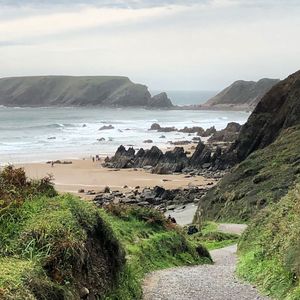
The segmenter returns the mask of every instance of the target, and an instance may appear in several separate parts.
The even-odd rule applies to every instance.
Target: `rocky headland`
[[[145,85],[133,83],[128,77],[117,76],[35,76],[33,77],[0,78],[0,105],[8,106],[12,107],[16,106],[21,107],[42,107],[57,106],[61,107],[76,106],[93,106],[116,107],[127,107],[166,108],[172,108],[173,104],[165,92],[152,97]]]
[[[210,99],[205,103],[199,106],[202,109],[211,109],[244,110],[253,110],[262,98],[273,86],[279,82],[279,79],[274,79],[264,78],[256,82],[254,81],[248,81],[240,80],[236,81],[216,95]]]

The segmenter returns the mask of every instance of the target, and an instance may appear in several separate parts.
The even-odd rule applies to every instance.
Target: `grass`
[[[121,217],[117,212],[117,216],[103,211],[101,213],[102,216],[111,226],[118,239],[125,249],[127,261],[123,273],[121,274],[119,287],[110,294],[106,299],[137,299],[141,298],[142,294],[141,284],[144,277],[149,272],[161,269],[178,266],[201,264],[211,262],[208,252],[202,247],[200,243],[191,243],[182,231],[171,224],[166,222],[165,218],[158,212],[144,208],[130,207],[123,207]]]
[[[24,202],[21,206],[12,208],[0,218],[1,235],[0,240],[0,255],[1,259],[0,286],[4,299],[16,299],[16,285],[19,293],[26,295],[30,299],[65,299],[78,297],[81,287],[86,286],[90,288],[96,278],[99,282],[93,287],[95,291],[105,293],[113,286],[108,282],[116,280],[116,272],[121,269],[124,258],[122,250],[109,228],[103,223],[97,210],[92,205],[70,195],[64,195],[51,198],[40,196]],[[82,280],[84,276],[90,276],[94,280]],[[91,244],[99,243],[100,247],[91,248]],[[92,263],[95,265],[86,270],[86,266]],[[93,254],[93,249],[102,251]],[[12,268],[6,273],[7,268]],[[102,248],[105,242],[105,249]],[[98,259],[94,259],[97,254]]]
[[[90,291],[90,296],[100,299],[140,299],[142,294],[141,282],[147,272],[169,267],[207,263],[211,262],[209,254],[205,248],[196,241],[192,242],[187,239],[185,233],[171,223],[158,211],[139,207],[111,206],[106,211],[98,209],[92,204],[71,195],[57,195],[50,181],[37,181],[33,182],[27,179],[22,169],[15,169],[10,167],[0,174],[0,193],[3,198],[0,209],[0,298],[5,300],[16,299],[79,299],[83,286]]]
[[[271,204],[277,202],[284,196],[300,177],[300,156],[299,152],[300,146],[300,126],[291,127],[284,131],[282,133],[274,143],[263,149],[253,153],[222,179],[217,186],[211,189],[206,196],[202,198],[198,213],[204,219],[236,223],[244,223],[249,221],[257,212]]]
[[[270,206],[259,213],[255,218],[243,236],[239,244],[239,258],[238,275],[248,281],[252,282],[257,285],[266,293],[277,299],[284,300],[293,300],[300,299],[300,200],[300,184],[293,189],[277,203]]]
[[[210,221],[206,221],[203,225],[201,229],[198,233],[191,235],[188,238],[192,243],[196,245],[200,243],[201,244],[209,250],[212,250],[221,248],[235,244],[238,242],[239,236],[235,234],[226,233],[218,231],[218,224],[214,222]]]

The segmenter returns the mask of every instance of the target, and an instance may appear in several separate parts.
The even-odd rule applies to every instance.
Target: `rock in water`
[[[224,130],[216,131],[208,140],[208,142],[234,142],[236,139],[240,131],[242,126],[239,124],[235,122],[229,122]]]
[[[164,92],[161,93],[152,97],[149,103],[150,106],[157,107],[165,108],[172,107],[173,105],[171,101],[168,97],[166,93]]]

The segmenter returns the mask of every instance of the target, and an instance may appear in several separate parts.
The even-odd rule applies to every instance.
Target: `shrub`
[[[15,168],[10,165],[3,169],[0,173],[0,216],[9,207],[13,205],[19,206],[23,203],[25,199],[29,199],[35,196],[40,195],[44,195],[52,197],[57,195],[53,185],[51,176],[47,176],[40,180],[31,180],[27,178],[25,172],[23,168]]]

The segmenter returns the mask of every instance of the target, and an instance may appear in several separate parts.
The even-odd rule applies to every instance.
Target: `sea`
[[[237,122],[241,124],[245,123],[249,115],[248,112],[177,110],[151,110],[132,108],[121,109],[117,108],[80,108],[76,107],[54,108],[18,108],[0,107],[0,165],[11,163],[41,162],[49,160],[87,158],[97,155],[102,157],[113,154],[121,144],[127,147],[142,148],[149,148],[154,145],[164,149],[171,146],[170,141],[190,140],[195,136],[177,132],[160,133],[148,130],[153,123],[158,123],[162,126],[173,126],[179,129],[186,127],[200,126],[205,129],[214,126],[219,130],[225,128],[228,122]],[[102,126],[113,126],[113,129],[99,130]],[[153,140],[151,144],[144,142],[147,140]]]

